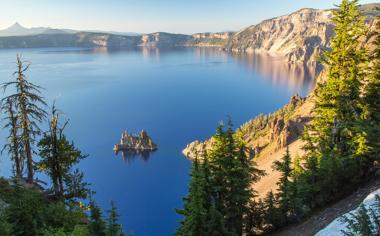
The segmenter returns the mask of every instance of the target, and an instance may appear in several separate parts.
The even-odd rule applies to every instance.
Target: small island
[[[116,153],[120,151],[131,151],[140,152],[149,151],[153,151],[157,150],[157,146],[150,137],[145,130],[142,130],[139,135],[129,134],[127,130],[122,134],[120,144],[115,144],[114,149]]]

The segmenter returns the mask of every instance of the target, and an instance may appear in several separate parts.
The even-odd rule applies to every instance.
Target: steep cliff
[[[292,14],[264,21],[261,23],[247,28],[237,33],[228,44],[225,49],[238,52],[263,52],[278,56],[284,57],[290,62],[296,63],[303,62],[314,62],[322,49],[326,49],[333,34],[333,25],[331,21],[332,12],[328,10],[302,9]]]
[[[302,98],[297,95],[292,97],[289,103],[279,110],[271,114],[258,116],[239,127],[236,132],[240,134],[247,145],[252,150],[251,154],[251,158],[260,156],[261,152],[269,150],[273,151],[277,151],[297,140],[302,133],[304,125],[310,121],[310,119],[312,108],[312,97]],[[211,148],[213,141],[212,137],[204,142],[197,140],[191,143],[182,151],[184,155],[191,159],[195,158],[195,154],[201,155]]]

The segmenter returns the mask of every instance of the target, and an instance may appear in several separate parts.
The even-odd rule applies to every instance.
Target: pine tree
[[[185,203],[183,209],[176,212],[184,216],[184,218],[181,222],[181,226],[177,230],[175,235],[182,236],[200,236],[205,235],[206,231],[208,210],[206,206],[206,202],[208,197],[206,194],[205,181],[205,177],[202,168],[199,163],[198,157],[196,157],[193,163],[191,174],[191,179],[188,196],[184,199]]]
[[[291,164],[291,158],[289,150],[287,146],[286,151],[281,161],[275,161],[273,164],[273,169],[280,172],[281,173],[281,177],[277,183],[278,189],[277,198],[279,202],[279,208],[283,215],[284,219],[285,222],[289,221],[288,220],[289,215],[291,212],[292,199],[291,190],[292,181],[290,180],[292,171]]]
[[[207,222],[207,226],[205,234],[201,234],[203,235],[212,236],[221,236],[221,235],[225,236],[230,235],[230,233],[226,227],[226,224],[225,219],[223,215],[217,208],[213,203],[210,208],[208,221]]]
[[[20,125],[20,128],[23,151],[20,156],[26,156],[28,175],[28,182],[33,184],[34,172],[34,167],[32,153],[32,145],[34,144],[35,138],[40,132],[38,124],[42,122],[46,115],[46,113],[42,107],[46,106],[44,99],[40,96],[42,88],[30,82],[27,78],[25,74],[30,65],[25,62],[19,54],[17,57],[17,70],[15,73],[15,80],[1,84],[5,92],[9,87],[14,86],[16,92],[2,99],[2,103],[6,102],[8,99],[12,99],[16,102],[15,106],[17,107],[18,114],[16,114]]]
[[[370,65],[367,84],[364,88],[364,97],[365,111],[364,115],[365,119],[366,129],[365,129],[368,134],[368,144],[370,147],[371,157],[370,161],[379,160],[378,153],[380,153],[380,139],[379,141],[380,133],[380,98],[379,94],[380,88],[380,16],[377,16],[377,22],[375,32],[375,39],[374,44],[376,48],[370,56]],[[380,9],[377,10],[380,12]]]
[[[12,98],[8,98],[2,103],[1,110],[7,115],[4,119],[5,122],[4,129],[9,129],[8,142],[3,146],[2,152],[6,150],[14,162],[14,170],[16,178],[21,178],[23,173],[24,163],[22,148],[22,143],[20,139],[19,130],[19,125],[16,108],[16,101]]]
[[[119,216],[117,212],[117,209],[113,201],[111,201],[111,208],[109,211],[109,216],[107,222],[106,236],[121,236],[125,235],[121,226],[118,222],[119,220]]]
[[[314,179],[323,191],[313,191],[313,194],[318,194],[318,199],[323,202],[329,201],[348,191],[353,186],[358,183],[364,172],[362,168],[362,162],[365,162],[368,151],[365,132],[361,129],[362,121],[361,116],[363,109],[360,92],[364,74],[363,64],[366,60],[365,51],[360,43],[360,37],[364,36],[366,32],[363,18],[360,12],[357,0],[343,0],[338,10],[334,11],[333,18],[335,25],[335,35],[331,40],[331,50],[324,53],[322,59],[327,68],[327,81],[318,85],[315,92],[316,98],[313,120],[307,129],[308,134],[304,137],[306,141],[306,156],[310,163],[316,164],[317,172],[313,174],[314,177],[323,176],[323,178]],[[342,189],[341,183],[344,182],[347,189]]]
[[[278,202],[273,192],[269,191],[264,201],[265,211],[264,220],[266,224],[271,226],[273,230],[274,229],[278,228],[284,225],[284,218],[281,212],[277,206]]]
[[[59,112],[53,104],[49,132],[44,133],[43,137],[38,144],[40,160],[37,164],[38,170],[46,173],[51,178],[55,197],[61,199],[64,197],[66,199],[74,200],[74,198],[79,198],[86,199],[88,191],[87,185],[83,180],[83,174],[77,170],[72,172],[72,167],[78,163],[87,156],[84,155],[77,149],[74,144],[69,142],[63,132],[68,122],[67,122],[61,127],[59,123]]]
[[[106,227],[105,224],[104,220],[102,219],[102,215],[101,210],[94,200],[93,202],[93,199],[90,203],[90,218],[89,229],[90,235],[99,236],[105,236]]]
[[[265,222],[265,207],[264,203],[262,199],[258,200],[254,199],[250,201],[249,206],[250,212],[246,215],[245,224],[245,231],[246,235],[256,235],[256,230],[261,229],[262,229],[262,227]]]
[[[214,194],[215,204],[215,208],[223,215],[228,233],[232,235],[242,235],[244,228],[244,218],[250,211],[248,204],[255,194],[252,188],[252,184],[257,181],[264,173],[260,170],[256,169],[250,161],[246,154],[246,150],[245,145],[239,137],[234,135],[233,126],[231,121],[229,121],[226,131],[221,124],[217,129],[216,135],[212,138],[214,139],[213,146],[209,153],[210,169],[212,174],[211,183],[215,190]]]

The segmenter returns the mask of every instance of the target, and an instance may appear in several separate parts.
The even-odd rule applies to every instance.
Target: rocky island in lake
[[[123,151],[131,151],[138,152],[153,151],[157,150],[157,146],[150,137],[145,130],[142,130],[139,135],[129,134],[127,130],[122,134],[120,144],[116,144],[114,147],[114,151],[116,152]]]

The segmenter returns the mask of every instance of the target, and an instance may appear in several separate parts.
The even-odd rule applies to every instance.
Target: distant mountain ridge
[[[16,23],[9,27],[0,31],[0,37],[21,36],[28,36],[42,34],[72,34],[80,32],[81,31],[69,29],[59,29],[47,27],[37,27],[27,28],[16,22]],[[118,35],[131,36],[136,36],[140,35],[139,33],[129,32],[123,32],[105,31],[89,30],[85,32],[97,33],[114,34]]]
[[[99,47],[122,48],[130,48],[142,46],[147,47],[215,47],[220,49],[237,53],[264,53],[279,57],[283,57],[285,61],[292,63],[315,64],[320,51],[329,47],[330,39],[333,35],[332,10],[321,10],[305,8],[290,14],[262,21],[261,23],[247,27],[238,32],[199,33],[190,35],[159,32],[148,34],[141,34],[133,33],[129,36],[128,33],[108,32],[78,32],[70,30],[45,28],[25,28],[17,23],[7,29],[0,31],[0,48],[22,48],[45,47]],[[380,7],[380,3],[362,5],[362,10],[368,18],[369,25],[377,13],[374,8]]]
[[[75,33],[76,31],[68,29],[55,29],[48,27],[38,27],[28,28],[24,27],[17,22],[16,23],[9,27],[3,30],[0,30],[0,35],[1,37],[14,36],[25,36],[43,34],[66,34]]]

